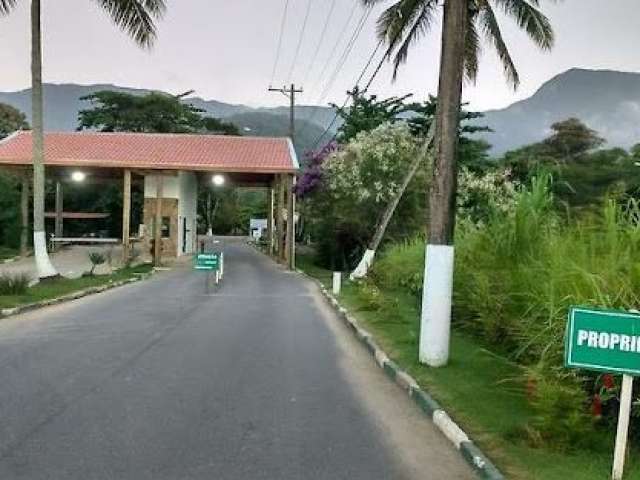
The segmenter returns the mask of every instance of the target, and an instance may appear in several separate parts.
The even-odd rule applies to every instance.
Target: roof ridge
[[[44,131],[45,135],[89,136],[137,136],[160,137],[193,137],[216,138],[231,140],[265,140],[286,141],[290,140],[288,136],[277,137],[275,136],[260,136],[228,135],[201,133],[194,132],[192,133],[178,133],[172,132],[168,133],[154,132],[111,132],[89,131]],[[31,134],[33,130],[21,130],[13,133],[27,133]]]

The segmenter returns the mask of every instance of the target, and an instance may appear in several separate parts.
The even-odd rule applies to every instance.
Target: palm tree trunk
[[[44,196],[45,186],[44,153],[43,106],[42,64],[41,25],[41,9],[40,0],[32,0],[31,8],[32,72],[32,87],[33,159],[34,233],[34,248],[37,271],[39,279],[56,276],[57,272],[51,263],[47,251],[47,246],[44,222]]]
[[[442,37],[442,47],[438,99],[436,115],[436,152],[432,179],[429,196],[428,238],[425,257],[425,270],[423,290],[419,355],[420,361],[431,366],[443,366],[448,362],[451,314],[454,256],[453,238],[454,234],[457,175],[456,157],[457,153],[459,118],[463,79],[465,42],[468,9],[467,0],[445,0]]]
[[[406,189],[416,173],[420,165],[429,158],[429,151],[433,141],[435,129],[435,125],[433,123],[423,143],[419,153],[407,172],[399,189],[393,199],[387,206],[376,227],[375,233],[368,245],[359,263],[350,275],[350,280],[360,279],[366,276],[385,233],[389,223]],[[430,162],[425,163],[430,164]]]

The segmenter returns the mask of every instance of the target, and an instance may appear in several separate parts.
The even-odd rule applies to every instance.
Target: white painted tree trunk
[[[376,250],[367,249],[364,253],[357,267],[353,271],[350,275],[350,279],[353,280],[360,279],[366,277],[369,269],[373,262],[375,256]]]
[[[419,357],[420,362],[436,367],[444,366],[448,361],[449,349],[453,278],[454,262],[454,247],[447,245],[431,245],[427,244],[425,258],[424,285],[422,303]]]
[[[34,231],[34,253],[38,275],[39,278],[46,278],[55,276],[58,274],[51,262],[47,250],[45,232],[41,231]]]
[[[33,131],[32,135],[33,141],[33,198],[34,232],[34,251],[37,270],[39,278],[53,277],[58,274],[50,261],[47,249],[44,220],[44,200],[45,184],[44,151],[43,104],[42,79],[41,14],[40,0],[32,0],[31,10],[32,70],[32,115]]]

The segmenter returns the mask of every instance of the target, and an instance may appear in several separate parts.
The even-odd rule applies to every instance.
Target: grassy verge
[[[419,309],[415,298],[402,291],[381,291],[384,299],[382,308],[372,310],[360,289],[346,281],[339,299],[376,338],[392,359],[408,372],[446,408],[449,413],[509,478],[520,480],[564,480],[570,478],[585,480],[609,478],[613,445],[612,440],[604,439],[602,451],[577,451],[569,453],[556,452],[549,448],[533,448],[526,443],[524,427],[534,414],[528,404],[523,389],[516,380],[522,377],[521,368],[506,359],[489,351],[476,339],[459,332],[453,332],[451,344],[451,359],[447,368],[433,369],[417,363]],[[314,265],[309,256],[298,256],[298,264],[300,268],[329,287],[331,280],[331,273]],[[640,463],[634,450],[628,460],[625,479],[640,479]]]
[[[0,246],[0,261],[1,261],[12,258],[18,255],[18,251],[14,249],[8,247],[2,246]]]
[[[88,276],[75,279],[62,278],[41,283],[29,288],[24,295],[16,295],[0,296],[0,308],[12,308],[17,306],[24,305],[55,298],[91,287],[101,286],[118,281],[129,279],[137,274],[149,273],[152,269],[152,265],[141,265],[135,267],[122,269],[117,271],[110,275],[104,275]]]

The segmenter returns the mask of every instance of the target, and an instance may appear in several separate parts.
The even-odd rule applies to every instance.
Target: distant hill
[[[605,70],[572,69],[544,83],[532,97],[518,102],[504,109],[487,111],[480,121],[493,129],[494,133],[483,134],[483,137],[493,145],[493,154],[500,154],[512,149],[541,140],[550,134],[550,125],[554,122],[576,116],[607,140],[607,147],[619,146],[627,148],[640,141],[640,74]]]
[[[478,122],[490,126],[495,132],[481,135],[493,146],[493,153],[498,155],[523,145],[539,141],[549,135],[551,123],[573,117],[579,118],[590,127],[598,131],[608,142],[607,146],[619,146],[627,148],[640,141],[640,74],[603,70],[572,69],[553,78],[543,84],[534,95],[503,109],[487,111]],[[288,107],[256,108],[193,97],[184,100],[204,110],[210,115],[236,123],[244,133],[259,136],[288,135]],[[46,129],[51,130],[70,131],[76,128],[78,111],[87,107],[79,98],[99,90],[115,90],[141,94],[149,91],[107,84],[84,85],[70,84],[46,84],[44,88]],[[335,114],[332,108],[300,105],[296,108],[297,150],[301,153],[311,148]],[[9,104],[26,113],[29,119],[31,109],[30,88],[16,92],[0,92],[0,102]]]
[[[209,115],[235,123],[246,135],[265,136],[287,136],[289,126],[289,111],[288,107],[262,108],[254,108],[242,105],[230,104],[213,100],[206,100],[199,97],[189,97],[184,100],[203,110]],[[76,84],[44,84],[44,106],[45,128],[51,131],[72,131],[76,129],[78,112],[88,107],[88,103],[79,99],[100,90],[111,90],[139,94],[147,94],[150,90],[131,88],[107,84],[80,85]],[[334,110],[328,107],[317,107],[300,105],[296,109],[297,151],[301,154],[312,147],[316,140],[322,133],[334,114]],[[31,122],[31,89],[26,89],[15,92],[0,92],[0,102],[11,105],[25,113]]]

